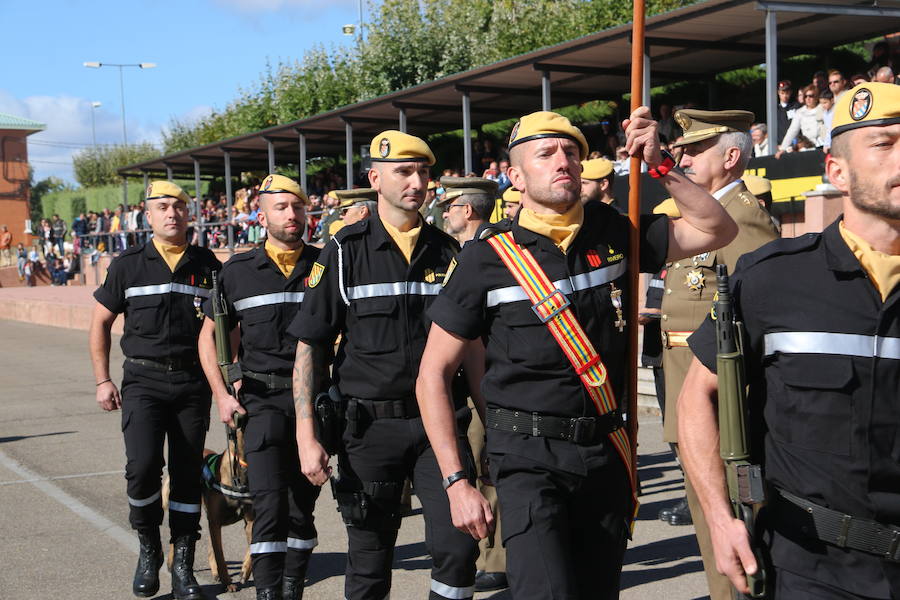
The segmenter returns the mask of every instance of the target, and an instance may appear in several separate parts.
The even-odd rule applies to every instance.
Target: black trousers
[[[250,415],[244,434],[245,455],[248,465],[249,486],[253,497],[254,521],[252,530],[251,551],[255,584],[258,589],[273,588],[280,589],[284,575],[304,579],[312,550],[318,543],[313,514],[315,504],[320,488],[311,484],[301,472],[295,434],[295,417],[283,409],[290,402],[291,390],[266,391],[264,386],[246,379],[242,389],[244,403]]]
[[[619,582],[627,535],[626,521],[630,504],[630,488],[626,472],[620,460],[613,454],[607,465],[589,470],[586,476],[572,474],[522,456],[490,452],[491,476],[496,485],[503,519],[502,537],[507,554],[507,573],[513,598],[517,600],[590,600],[619,598]]]
[[[433,451],[427,440],[421,418],[407,419],[382,419],[371,421],[357,437],[345,430],[344,438],[345,450],[339,458],[339,476],[344,485],[351,481],[361,488],[367,483],[388,483],[396,493],[390,497],[367,498],[368,514],[364,522],[347,526],[349,544],[345,583],[346,600],[382,600],[388,596],[391,586],[391,569],[399,525],[400,497],[404,479],[410,478],[423,507],[426,547],[432,559],[429,600],[470,599],[474,593],[475,564],[478,554],[478,544],[472,537],[457,530],[451,523],[448,497],[441,484],[442,477]],[[471,464],[471,455],[465,435],[469,417],[460,420],[459,442],[464,453],[463,464]],[[470,417],[468,408],[461,410]]]
[[[872,600],[879,597],[858,595],[829,585],[815,579],[806,577],[790,571],[775,568],[775,586],[774,600]]]
[[[209,424],[211,396],[206,381],[200,369],[189,371],[162,371],[125,362],[122,386],[122,428],[126,451],[126,475],[130,525],[137,530],[158,528],[162,522],[161,482],[162,468],[166,464],[163,454],[164,442],[168,445],[168,469],[170,478],[169,521],[172,538],[184,535],[199,537],[202,457],[205,437]]]

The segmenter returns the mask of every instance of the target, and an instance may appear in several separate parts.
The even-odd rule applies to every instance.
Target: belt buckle
[[[892,536],[888,551],[885,554],[885,558],[893,562],[900,562],[900,530],[894,529],[892,532]]]
[[[531,412],[532,420],[532,436],[537,437],[540,435],[541,431],[539,425],[543,417],[537,412]]]
[[[533,311],[542,323],[546,323],[555,317],[564,310],[570,306],[570,302],[562,292],[562,291],[556,288],[555,289],[532,305],[531,307]],[[545,317],[540,313],[539,308],[557,297],[561,298],[561,302],[559,307],[553,310],[550,314]]]

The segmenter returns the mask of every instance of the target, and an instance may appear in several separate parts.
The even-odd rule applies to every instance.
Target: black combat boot
[[[302,600],[304,587],[304,577],[299,577],[283,576],[283,600]]]
[[[257,589],[256,596],[256,600],[280,600],[279,595],[279,591],[275,588],[266,588],[262,589]]]
[[[669,521],[673,513],[678,512],[682,512],[688,509],[687,501],[686,497],[683,497],[675,504],[660,510],[658,514],[659,520],[667,522]]]
[[[140,597],[152,597],[158,592],[160,584],[158,572],[162,564],[163,560],[159,529],[138,530],[140,549],[139,557],[133,581],[133,595]]]
[[[188,535],[178,536],[174,541],[174,557],[172,567],[172,589],[175,600],[203,600],[201,588],[196,579],[193,572],[195,545],[195,537]]]

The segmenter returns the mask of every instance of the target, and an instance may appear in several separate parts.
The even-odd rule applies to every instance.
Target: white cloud
[[[19,99],[0,89],[0,112],[37,121],[46,125],[46,130],[29,136],[29,160],[35,171],[35,179],[39,180],[52,175],[75,183],[72,165],[72,155],[93,143],[91,100],[64,95],[58,96],[33,96]],[[96,138],[97,144],[116,144],[122,142],[121,114],[102,106],[94,110]],[[158,124],[127,120],[127,134],[129,142],[147,141],[158,146],[161,140],[161,129]]]

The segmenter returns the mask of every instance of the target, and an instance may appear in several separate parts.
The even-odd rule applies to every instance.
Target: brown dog
[[[237,591],[240,584],[249,580],[251,573],[251,557],[249,547],[251,540],[254,515],[248,487],[247,464],[244,458],[244,429],[245,419],[239,419],[237,429],[227,428],[227,447],[221,455],[204,448],[203,488],[202,500],[207,516],[208,546],[208,559],[213,579],[222,583],[229,592]],[[237,583],[232,581],[224,558],[221,533],[222,527],[234,524],[243,519],[248,546]],[[164,508],[168,507],[169,482],[167,475],[163,483],[162,493]],[[173,549],[171,544],[167,562],[170,571],[173,558]]]

